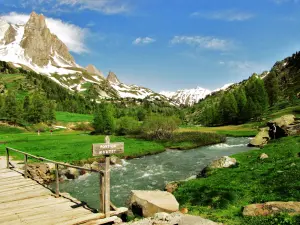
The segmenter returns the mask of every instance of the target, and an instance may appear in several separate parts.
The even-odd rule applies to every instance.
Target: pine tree
[[[276,75],[275,71],[271,71],[266,77],[264,81],[265,87],[268,94],[268,97],[270,105],[273,106],[278,100],[280,92],[278,80],[276,76]]]
[[[31,102],[30,108],[29,110],[28,121],[34,123],[38,123],[46,121],[46,99],[44,96],[37,92],[35,92],[31,97],[30,103]]]
[[[234,91],[234,96],[236,100],[238,109],[238,119],[240,122],[244,122],[246,119],[246,113],[247,115],[246,109],[247,103],[247,99],[244,87],[242,86],[240,87]]]
[[[235,123],[237,119],[238,112],[238,108],[236,100],[232,92],[227,92],[229,93],[225,93],[221,99],[219,107],[222,119],[223,122],[228,124]]]
[[[21,109],[19,109],[18,104],[16,100],[16,94],[13,92],[8,92],[7,96],[6,94],[3,110],[3,116],[4,116],[6,120],[13,122],[15,125],[20,118],[20,112],[17,111]]]
[[[26,121],[28,121],[28,117],[30,112],[29,113],[30,107],[30,100],[29,96],[25,96],[23,104],[23,119]]]

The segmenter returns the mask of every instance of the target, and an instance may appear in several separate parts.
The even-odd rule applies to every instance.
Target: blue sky
[[[192,88],[199,86],[213,90],[222,86],[227,83],[238,82],[248,77],[254,72],[260,72],[270,69],[275,62],[300,50],[300,1],[296,0],[8,0],[0,0],[1,14],[13,16],[28,14],[33,10],[68,25],[63,35],[72,35],[67,45],[70,49],[78,64],[85,66],[91,63],[106,74],[111,70],[115,72],[121,81],[130,84],[136,84],[150,88],[156,91]]]

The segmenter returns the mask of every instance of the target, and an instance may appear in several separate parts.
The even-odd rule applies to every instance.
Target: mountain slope
[[[34,12],[32,12],[28,21],[26,24],[10,24],[0,18],[0,60],[8,63],[17,70],[23,69],[46,75],[51,79],[65,88],[74,91],[89,95],[95,100],[108,99],[130,98],[139,99],[143,99],[150,96],[150,100],[158,100],[169,101],[165,97],[154,92],[152,90],[134,85],[127,85],[122,83],[113,72],[109,73],[106,80],[102,72],[98,70],[95,66],[89,65],[85,68],[78,65],[69,51],[67,47],[56,35],[52,34],[50,30],[47,26],[46,19],[43,15],[39,15]]]
[[[191,106],[199,102],[199,100],[203,99],[207,96],[214,92],[220,91],[221,90],[225,90],[232,85],[234,85],[231,83],[229,84],[227,84],[220,88],[213,91],[199,87],[193,89],[189,89],[179,90],[175,92],[171,92],[165,91],[160,92],[161,95],[163,95],[172,100],[176,103],[180,105],[184,105]]]

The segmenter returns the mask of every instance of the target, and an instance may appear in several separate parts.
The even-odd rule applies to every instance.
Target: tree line
[[[235,124],[240,124],[252,120],[259,120],[263,114],[270,105],[274,105],[277,101],[279,96],[279,91],[278,80],[271,73],[265,80],[261,79],[258,75],[254,74],[246,81],[239,85],[233,86],[230,90],[224,91],[220,94],[216,96],[211,96],[198,104],[198,110],[195,114],[195,118],[197,122],[203,125],[208,126]]]
[[[24,123],[36,124],[42,122],[46,123],[51,124],[55,121],[55,108],[56,106],[55,101],[49,100],[43,95],[38,92],[34,92],[27,96],[23,99],[17,99],[15,92],[10,91],[0,96],[0,119],[3,121],[9,122],[15,125],[18,124],[26,124]]]

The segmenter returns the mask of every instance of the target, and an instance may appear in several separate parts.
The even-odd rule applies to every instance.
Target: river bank
[[[188,208],[189,213],[227,224],[279,224],[279,221],[296,221],[296,218],[280,215],[276,216],[244,217],[242,215],[243,208],[247,205],[254,203],[260,203],[272,201],[297,201],[300,197],[299,188],[300,182],[299,168],[300,162],[299,154],[300,144],[300,136],[292,136],[272,141],[262,149],[254,149],[241,153],[230,156],[237,159],[238,167],[215,170],[212,175],[205,178],[196,179],[181,183],[178,189],[173,193],[182,207]],[[300,224],[296,222],[286,224]],[[264,157],[260,156],[265,153]]]

